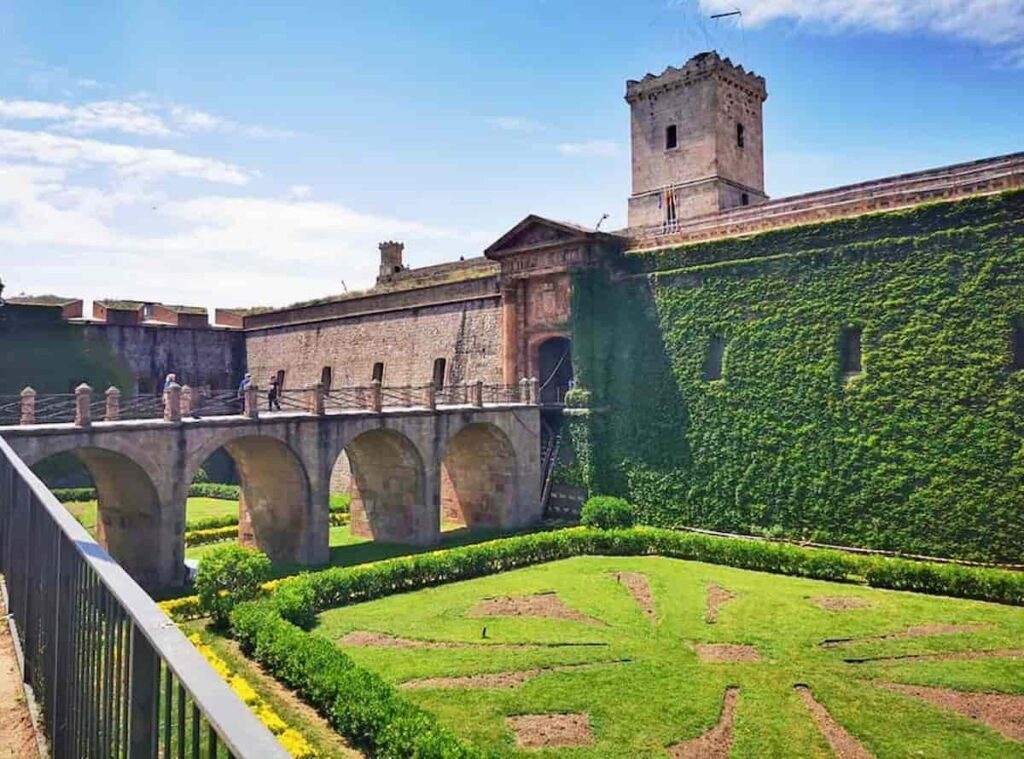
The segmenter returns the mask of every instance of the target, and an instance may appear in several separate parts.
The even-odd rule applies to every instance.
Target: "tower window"
[[[677,148],[677,126],[673,124],[668,126],[667,126],[665,134],[665,146],[666,150]]]
[[[843,378],[848,379],[862,372],[861,345],[862,332],[861,327],[842,327],[840,338],[840,367]]]
[[[372,374],[372,381],[381,382],[383,381],[384,371],[384,366],[383,362],[377,362],[373,365]]]
[[[434,360],[433,371],[433,376],[432,380],[435,390],[442,390],[444,386],[446,367],[446,358],[438,358]]]
[[[722,376],[724,353],[726,343],[723,337],[713,335],[710,340],[705,358],[703,370],[703,379],[707,381],[721,380]]]
[[[749,197],[748,193],[742,193],[741,196],[741,205],[744,206],[748,206],[749,204]]]
[[[326,392],[330,392],[332,381],[332,368],[329,366],[324,366],[322,369],[320,383],[325,393]]]
[[[1014,321],[1012,338],[1013,340],[1013,370],[1024,370],[1024,317]]]
[[[276,381],[278,386],[278,390],[284,390],[285,370],[278,370],[276,374]]]
[[[744,148],[745,144],[745,129],[743,123],[736,123],[736,142],[738,148]]]

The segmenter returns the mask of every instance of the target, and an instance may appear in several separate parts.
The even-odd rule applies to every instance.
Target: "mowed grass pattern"
[[[658,557],[634,558],[582,557],[328,611],[320,615],[316,633],[337,641],[352,631],[373,631],[405,638],[468,644],[445,648],[382,648],[342,646],[355,660],[397,685],[416,679],[498,673],[577,664],[594,665],[548,672],[513,688],[497,689],[436,687],[404,690],[406,696],[432,711],[469,742],[502,755],[521,755],[505,722],[510,715],[583,712],[589,715],[595,742],[590,746],[544,750],[546,756],[599,757],[664,757],[668,746],[698,737],[718,723],[726,687],[739,686],[730,757],[830,757],[833,753],[794,686],[805,683],[834,719],[876,757],[1024,757],[1024,745],[979,722],[875,684],[892,682],[996,693],[1024,694],[1024,658],[941,659],[936,657],[849,664],[850,659],[1024,648],[1024,609],[786,577]],[[487,598],[553,592],[570,607],[605,625],[550,618],[472,617],[472,608]],[[762,661],[749,663],[703,663],[694,649],[700,642],[755,646]],[[649,581],[657,614],[651,622],[616,576],[616,572],[641,572]],[[714,625],[705,620],[707,588],[713,582],[736,596],[721,607]],[[824,639],[880,636],[932,625],[924,634],[822,647]],[[814,602],[819,597],[856,598],[867,606],[830,612]],[[935,632],[938,626],[970,626],[967,630]],[[530,648],[509,648],[511,644],[540,644]]]

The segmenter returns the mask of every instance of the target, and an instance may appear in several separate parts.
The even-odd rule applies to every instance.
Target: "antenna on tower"
[[[609,213],[604,213],[600,218],[595,225],[594,230],[597,231],[599,230],[602,223],[609,217]]]
[[[710,19],[719,19],[734,16],[742,16],[742,11],[738,9],[728,12],[719,13],[710,15]]]

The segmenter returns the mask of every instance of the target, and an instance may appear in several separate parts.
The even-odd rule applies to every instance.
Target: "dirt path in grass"
[[[618,582],[625,587],[648,620],[652,624],[656,622],[656,614],[653,601],[653,597],[647,576],[638,572],[616,572],[612,574]]]
[[[822,704],[816,700],[808,687],[801,685],[794,687],[805,703],[819,729],[824,735],[837,759],[875,759],[874,755],[867,750],[857,739],[838,723],[832,717]]]
[[[699,737],[688,741],[678,743],[668,747],[668,753],[674,759],[727,759],[733,743],[733,726],[735,711],[739,698],[739,688],[734,686],[726,689],[720,718],[717,724]]]
[[[818,607],[828,611],[847,611],[859,609],[869,608],[870,604],[866,601],[860,598],[854,597],[832,596],[818,596],[810,598]]]
[[[600,642],[532,643],[475,643],[403,638],[384,633],[369,631],[353,631],[337,639],[338,643],[344,646],[379,648],[447,649],[480,649],[491,648],[507,650],[534,650],[546,648],[607,647],[608,643]]]
[[[853,645],[864,642],[881,641],[939,635],[976,632],[993,627],[991,624],[973,623],[969,624],[936,624],[913,626],[901,631],[881,635],[852,638],[825,639],[820,645],[827,648],[840,646]]]
[[[553,592],[549,592],[525,596],[504,596],[485,599],[468,611],[467,616],[476,617],[504,616],[509,617],[532,617],[570,620],[594,626],[607,626],[603,621],[585,615],[567,605]]]
[[[942,708],[951,710],[971,719],[982,722],[1011,740],[1024,742],[1024,696],[1016,695],[959,691],[942,688],[889,683],[878,683],[883,688],[920,698]]]
[[[507,724],[516,737],[517,746],[521,748],[542,748],[584,746],[593,744],[593,738],[588,715],[584,713],[574,714],[532,714],[508,717]]]
[[[5,617],[0,623],[0,759],[26,759],[39,757],[35,733],[31,721],[9,626],[6,617],[6,609],[0,605],[0,614]]]
[[[739,644],[698,644],[695,648],[699,659],[706,663],[733,663],[756,662],[761,661],[761,656],[754,646]]]
[[[731,601],[735,600],[736,596],[732,593],[715,583],[708,583],[707,588],[706,613],[705,618],[706,624],[716,624],[720,609],[723,605]]]
[[[504,689],[513,688],[544,674],[565,672],[628,663],[630,658],[605,662],[592,662],[569,665],[558,665],[525,670],[454,677],[444,677],[417,679],[403,682],[400,687],[404,689],[431,688],[461,688]]]
[[[881,664],[928,660],[973,660],[995,658],[1004,658],[1017,659],[1024,658],[1024,649],[996,649],[992,650],[970,651],[943,653],[911,654],[888,656],[856,658],[849,658],[843,659],[844,663],[859,664]]]

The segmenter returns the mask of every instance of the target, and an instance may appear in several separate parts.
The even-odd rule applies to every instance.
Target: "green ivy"
[[[1024,372],[1012,370],[1011,325],[1024,314],[1024,192],[1018,192],[627,256],[626,272],[581,271],[574,280],[573,339],[577,383],[591,392],[591,410],[575,409],[568,418],[570,437],[589,490],[627,497],[644,523],[788,536],[833,543],[984,560],[1021,561],[1024,532]],[[862,327],[863,373],[850,380],[839,376],[839,337],[842,326]],[[702,368],[712,335],[726,339],[722,380],[705,382]]]

